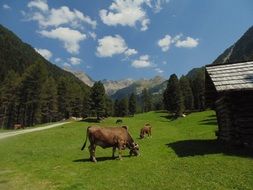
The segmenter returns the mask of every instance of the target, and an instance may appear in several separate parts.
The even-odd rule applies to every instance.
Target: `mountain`
[[[14,124],[18,123],[27,127],[43,123],[58,121],[72,117],[80,117],[84,114],[83,109],[83,105],[88,96],[89,87],[74,75],[71,73],[62,69],[48,61],[35,51],[33,47],[25,43],[12,32],[0,24],[0,124],[1,128],[13,128]]]
[[[61,77],[65,78],[72,81],[85,88],[88,86],[81,81],[71,73],[62,69],[48,61],[38,53],[35,50],[32,46],[24,42],[17,36],[11,31],[6,28],[0,24],[0,63],[1,67],[0,72],[0,83],[4,80],[8,72],[12,70],[21,75],[25,72],[28,67],[36,63],[36,62],[40,62],[44,64],[50,76],[57,80]]]
[[[101,81],[103,84],[107,95],[111,96],[112,95],[117,91],[121,89],[125,88],[132,84],[135,81],[131,79],[119,80],[120,81],[108,80],[105,79]],[[85,73],[81,71],[74,71],[67,68],[64,69],[72,73],[78,78],[86,84],[91,87],[94,83],[95,81],[89,76]]]
[[[111,96],[119,90],[120,90],[129,86],[134,83],[134,80],[130,79],[126,79],[124,80],[115,81],[111,80],[102,80],[102,82],[105,88],[106,93],[110,96]]]
[[[130,85],[126,87],[119,90],[111,96],[114,99],[120,99],[124,97],[128,96],[132,93],[135,93],[136,95],[140,95],[143,89],[145,88],[149,89],[152,94],[158,93],[162,91],[162,86],[166,85],[162,83],[166,82],[165,81],[165,79],[159,76],[157,76],[151,79],[141,79],[134,82]]]
[[[94,82],[95,82],[92,78],[85,73],[81,71],[75,71],[68,68],[64,68],[64,70],[65,70],[72,73],[73,74],[79,79],[90,87],[93,86]]]
[[[214,64],[221,64],[233,62],[241,62],[246,61],[253,60],[253,26],[249,28],[239,40],[223,52],[213,63]]]

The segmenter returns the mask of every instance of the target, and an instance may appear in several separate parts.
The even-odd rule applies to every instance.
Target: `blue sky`
[[[180,75],[185,74],[193,68],[209,64],[228,47],[234,43],[253,23],[253,0],[130,0],[94,0],[90,1],[76,0],[24,0],[20,1],[14,0],[0,0],[0,23],[14,32],[25,42],[29,43],[39,52],[51,62],[61,67],[67,67],[77,71],[83,71],[96,80],[108,79],[115,80],[129,78],[136,79],[153,77],[157,75],[161,75],[167,78],[173,73]]]

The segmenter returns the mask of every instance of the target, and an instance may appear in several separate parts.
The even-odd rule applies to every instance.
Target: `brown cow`
[[[21,129],[25,129],[23,128],[25,127],[20,124],[14,124],[14,130]]]
[[[103,148],[107,148],[112,147],[113,149],[112,157],[115,158],[115,152],[117,147],[119,151],[119,159],[122,159],[122,151],[126,148],[130,149],[130,156],[134,155],[137,156],[139,155],[139,148],[138,144],[134,142],[128,131],[127,126],[117,127],[103,127],[91,126],[87,128],[86,139],[82,148],[80,149],[82,150],[85,148],[88,136],[90,143],[89,149],[90,155],[90,160],[94,162],[98,162],[97,161],[95,157],[95,150],[97,145],[98,145]]]
[[[141,139],[144,138],[145,134],[147,134],[149,138],[150,135],[151,137],[151,128],[152,128],[150,124],[145,124],[145,125],[142,129],[141,127],[140,133],[140,137]]]

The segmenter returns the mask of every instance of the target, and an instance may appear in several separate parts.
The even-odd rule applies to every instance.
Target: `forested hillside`
[[[223,52],[213,63],[214,64],[219,64],[235,62],[242,62],[246,61],[253,60],[253,26],[249,28],[239,40]]]
[[[23,42],[13,33],[1,25],[0,26],[0,91],[0,124],[1,128],[12,128],[15,123],[19,123],[25,126],[30,126],[41,123],[56,121],[68,118],[71,116],[80,117],[82,114],[82,104],[89,91],[89,87],[86,85],[72,74],[52,64],[35,51],[33,47]]]

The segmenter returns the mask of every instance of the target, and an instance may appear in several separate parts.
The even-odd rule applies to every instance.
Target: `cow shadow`
[[[172,148],[179,158],[180,157],[200,156],[214,154],[219,154],[221,153],[225,155],[236,156],[244,157],[253,158],[253,149],[252,149],[245,147],[233,146],[229,146],[215,139],[209,139],[205,140],[184,140],[171,143],[167,144],[168,148]]]
[[[112,158],[114,157],[96,157],[97,162],[100,162],[114,160],[118,160],[118,157]],[[83,162],[81,163],[86,162],[90,162],[92,161],[88,158],[85,158],[81,159],[77,159],[72,161],[75,162]],[[123,155],[122,157],[124,158],[129,157],[131,156],[129,155]]]
[[[159,116],[166,119],[170,121],[173,121],[177,119],[178,118],[172,115],[167,115],[163,116]],[[167,121],[166,120],[166,122],[167,122]]]
[[[199,121],[199,124],[204,125],[218,125],[217,120],[216,118],[210,118],[206,119]]]

